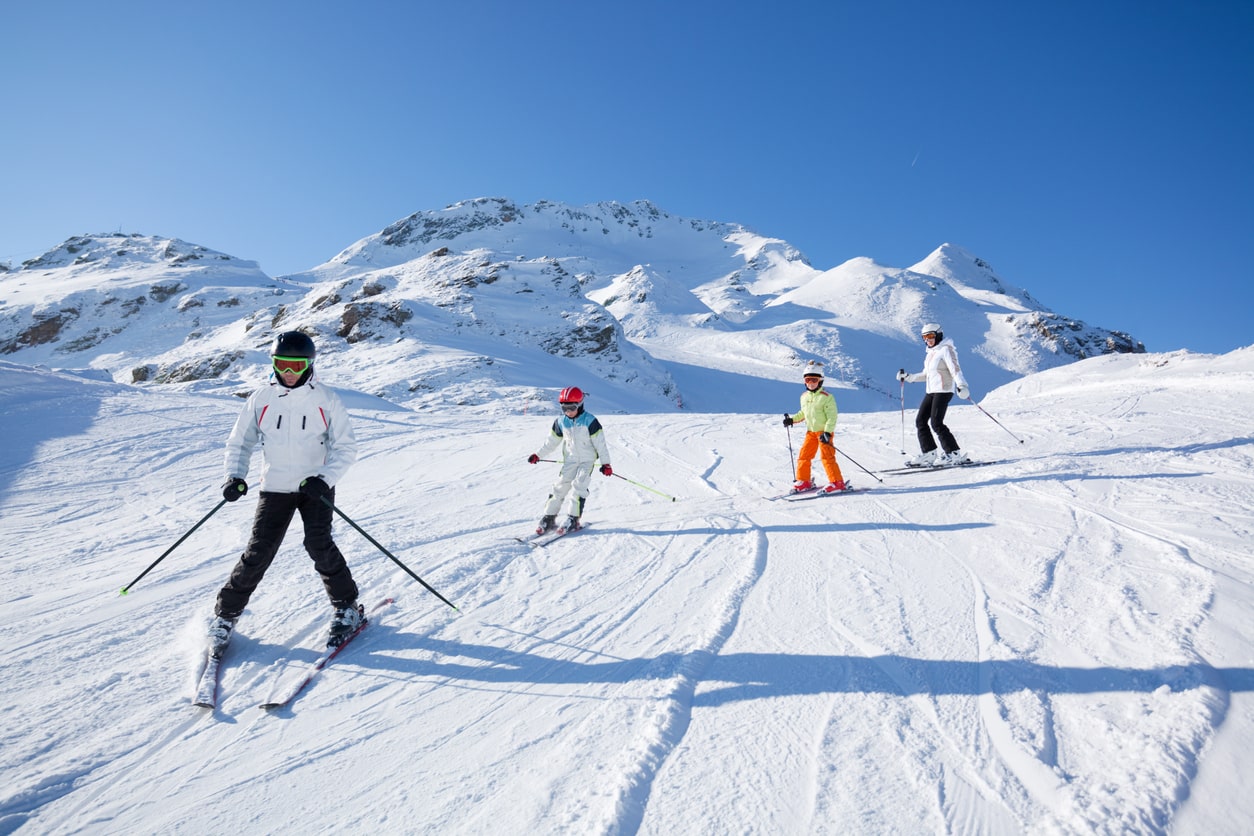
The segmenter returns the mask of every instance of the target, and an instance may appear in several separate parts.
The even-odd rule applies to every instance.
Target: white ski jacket
[[[247,476],[254,447],[260,442],[263,454],[260,490],[283,493],[298,493],[301,481],[311,476],[319,476],[333,488],[357,458],[357,446],[347,411],[338,395],[311,375],[305,384],[291,390],[274,381],[251,394],[237,419],[226,444],[224,466],[226,478]]]
[[[926,392],[930,394],[955,391],[955,386],[966,388],[967,383],[959,364],[955,344],[947,338],[937,344],[926,349],[925,363],[923,371],[907,375],[906,381],[911,382],[926,381]]]
[[[598,419],[589,412],[581,411],[576,417],[561,416],[553,422],[550,433],[537,455],[543,458],[561,447],[566,462],[577,462],[591,467],[599,458],[602,465],[610,464],[610,457],[603,430]]]

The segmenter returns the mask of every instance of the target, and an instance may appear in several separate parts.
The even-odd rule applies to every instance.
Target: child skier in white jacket
[[[567,517],[557,528],[563,532],[578,529],[588,494],[591,475],[599,458],[601,473],[607,477],[613,475],[605,434],[599,420],[583,408],[584,394],[578,387],[567,387],[560,392],[559,403],[564,415],[553,422],[549,436],[538,452],[529,456],[528,461],[533,464],[562,446],[564,458],[558,479],[553,486],[537,529],[537,534],[541,534],[556,526],[556,517],[566,496],[573,488],[574,494],[571,500]]]

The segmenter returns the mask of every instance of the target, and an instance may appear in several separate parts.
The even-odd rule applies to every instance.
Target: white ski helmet
[[[938,323],[931,322],[924,325],[920,333],[922,337],[931,334],[935,335],[936,341],[938,343],[944,339],[942,328]]]
[[[803,379],[807,377],[818,376],[821,380],[825,377],[823,369],[823,364],[820,362],[812,360],[808,362],[803,371]]]

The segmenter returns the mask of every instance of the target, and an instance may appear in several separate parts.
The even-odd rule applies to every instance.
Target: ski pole
[[[1003,425],[994,417],[985,410],[968,395],[967,400],[974,404],[978,409],[1014,438],[1020,443],[1024,443],[1024,439],[1021,439]]]
[[[906,456],[905,443],[905,420],[904,397],[904,385],[905,381],[901,379],[900,383],[901,395],[900,393],[901,406],[901,454]],[[903,368],[900,372],[904,372]]]
[[[837,448],[833,445],[834,449],[843,456],[860,469],[877,480],[882,483],[883,479],[859,463],[847,454]]]
[[[332,501],[325,496],[319,498],[337,514],[347,522],[371,543],[396,564],[438,598],[456,611],[461,611],[434,588],[415,573],[383,546],[379,543],[335,505]]]
[[[655,493],[672,501],[676,501],[675,497],[657,490],[641,483],[629,479],[616,472],[615,471],[612,475],[625,480],[634,485],[641,488]]]
[[[791,424],[786,424],[785,426],[787,435],[789,454],[790,452],[790,478],[796,479],[796,461],[791,438]]]
[[[164,559],[206,521],[228,501],[224,498],[207,514],[193,526],[130,583],[120,590],[120,595],[126,595],[132,587],[152,569]]]

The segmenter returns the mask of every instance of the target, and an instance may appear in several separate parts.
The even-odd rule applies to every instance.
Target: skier
[[[578,529],[589,491],[590,479],[598,458],[601,462],[600,471],[606,477],[613,476],[609,453],[603,429],[598,419],[584,408],[584,394],[577,386],[561,389],[559,403],[563,415],[553,421],[550,433],[540,450],[528,456],[528,462],[534,464],[561,446],[564,457],[558,479],[553,485],[536,532],[542,534],[554,527],[557,515],[567,494],[573,487],[574,495],[570,500],[568,518],[556,528],[564,532]]]
[[[796,478],[793,488],[794,492],[810,491],[815,487],[811,479],[812,460],[818,451],[829,482],[822,490],[823,494],[846,490],[846,485],[836,460],[832,436],[836,425],[838,413],[834,397],[823,388],[823,364],[815,361],[809,361],[803,372],[803,379],[806,389],[800,396],[800,411],[793,415],[785,414],[783,420],[784,427],[789,427],[798,422],[804,422],[808,429],[798,454]]]
[[[364,617],[357,604],[358,588],[345,560],[332,538],[332,509],[322,499],[334,501],[335,485],[356,460],[357,446],[346,408],[337,394],[314,377],[315,346],[310,337],[299,331],[287,331],[276,336],[271,346],[272,381],[249,396],[226,443],[224,498],[233,502],[247,493],[250,456],[260,442],[263,454],[259,496],[249,543],[217,597],[214,618],[209,631],[212,654],[220,656],[240,615],[274,559],[296,511],[300,513],[304,528],[304,543],[334,608],[326,645],[335,648],[358,629]]]
[[[916,428],[921,454],[907,462],[908,466],[916,467],[957,465],[970,461],[969,456],[959,448],[958,443],[944,422],[946,411],[955,391],[960,398],[967,398],[970,391],[959,364],[955,344],[946,338],[939,324],[929,323],[922,327],[921,336],[927,347],[923,371],[908,375],[903,368],[897,374],[898,381],[913,382],[926,381],[926,392],[916,416]],[[943,452],[937,453],[937,438]]]

